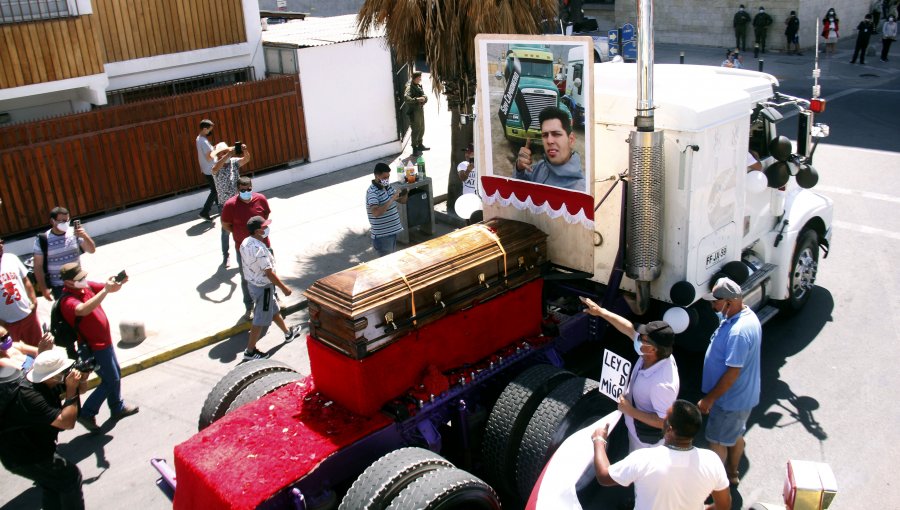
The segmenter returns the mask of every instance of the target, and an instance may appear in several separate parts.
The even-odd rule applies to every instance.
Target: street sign
[[[622,28],[622,56],[627,61],[633,61],[637,59],[637,34],[634,25],[627,23]]]

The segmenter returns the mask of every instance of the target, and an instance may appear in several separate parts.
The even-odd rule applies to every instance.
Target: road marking
[[[900,233],[885,230],[852,223],[835,220],[833,222],[833,226],[841,229],[853,230],[865,234],[870,234],[893,239],[900,240]]]
[[[833,193],[857,196],[862,198],[886,201],[896,203],[900,203],[900,197],[878,193],[847,189],[843,188],[823,185],[818,185],[814,188],[818,191],[822,191],[828,193]]]

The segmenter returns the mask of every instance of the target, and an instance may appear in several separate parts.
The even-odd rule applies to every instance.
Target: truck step
[[[776,307],[770,305],[766,305],[761,309],[757,312],[757,316],[760,322],[760,324],[764,324],[774,317],[779,313],[779,309]]]
[[[753,273],[741,286],[743,291],[746,292],[753,289],[762,283],[764,279],[768,278],[778,267],[776,264],[766,263],[758,270]]]

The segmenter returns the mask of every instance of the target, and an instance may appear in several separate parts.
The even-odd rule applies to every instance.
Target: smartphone
[[[115,276],[115,280],[118,284],[119,283],[123,282],[127,277],[126,271],[122,270]]]
[[[46,323],[42,323],[42,330],[44,334],[48,333],[49,332],[49,328]]]
[[[234,151],[235,155],[240,156],[244,155],[243,154],[243,145],[241,141],[238,141],[234,142]]]
[[[73,227],[76,228],[76,229],[81,227],[81,220],[79,219],[73,219],[72,222]]]

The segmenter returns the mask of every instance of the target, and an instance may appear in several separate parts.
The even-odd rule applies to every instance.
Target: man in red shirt
[[[244,274],[243,265],[240,252],[241,243],[252,234],[247,230],[247,222],[256,215],[268,220],[271,211],[266,199],[261,193],[252,193],[252,182],[249,177],[243,176],[238,179],[238,194],[228,199],[222,207],[220,217],[222,228],[231,233],[235,243],[235,248],[241,281],[241,288],[245,312],[244,319],[249,320],[253,304]],[[265,237],[263,241],[266,246],[270,246],[269,239]]]
[[[122,282],[117,282],[114,277],[110,277],[105,284],[86,280],[87,273],[83,271],[79,263],[69,263],[62,266],[60,273],[64,286],[60,307],[64,321],[77,329],[79,344],[84,343],[91,349],[95,363],[95,369],[101,381],[84,403],[76,420],[91,432],[97,432],[101,429],[96,422],[96,416],[105,399],[110,409],[112,419],[117,420],[135,414],[140,410],[137,406],[126,405],[121,396],[121,379],[120,368],[112,342],[109,322],[101,304],[108,294],[117,292],[127,280],[127,276]],[[79,322],[76,327],[76,316]]]

